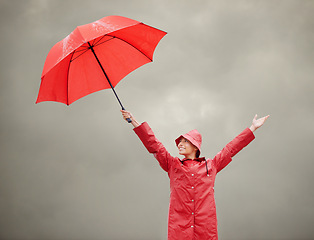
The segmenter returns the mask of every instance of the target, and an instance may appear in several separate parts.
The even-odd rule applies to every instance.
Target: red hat
[[[177,146],[178,146],[179,143],[181,138],[183,137],[189,140],[192,144],[198,148],[199,152],[200,152],[202,141],[202,137],[200,133],[195,129],[193,130],[192,130],[185,134],[178,137],[175,141]]]

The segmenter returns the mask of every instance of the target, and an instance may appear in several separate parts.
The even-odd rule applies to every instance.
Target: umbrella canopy
[[[89,24],[79,26],[65,38],[53,46],[48,55],[45,62],[41,78],[41,83],[38,96],[36,103],[47,101],[54,101],[63,103],[69,105],[75,101],[91,93],[108,88],[112,88],[122,108],[123,107],[113,88],[128,74],[137,68],[147,63],[152,62],[154,50],[159,42],[167,33],[142,23],[131,19],[119,16],[108,16]]]

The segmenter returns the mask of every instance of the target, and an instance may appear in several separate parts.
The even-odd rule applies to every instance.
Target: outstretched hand
[[[253,133],[256,129],[260,128],[263,125],[270,115],[265,116],[261,118],[257,119],[257,114],[256,114],[252,121],[252,125],[251,125],[250,129]]]
[[[133,127],[136,127],[140,125],[136,120],[132,114],[131,112],[124,110],[120,110],[122,114],[123,119],[127,121],[127,117],[128,118],[132,120],[131,125],[132,123]]]

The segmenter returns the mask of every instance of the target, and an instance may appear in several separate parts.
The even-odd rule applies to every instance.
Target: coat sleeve
[[[167,172],[169,171],[170,165],[173,161],[175,158],[171,156],[164,146],[155,136],[152,130],[146,121],[139,126],[133,129],[144,145],[148,151],[150,153],[154,154],[154,156],[158,161],[163,170]]]
[[[213,162],[217,169],[217,173],[223,169],[225,167],[231,162],[233,156],[234,156],[245,147],[252,141],[253,141],[255,137],[252,131],[248,128],[247,128],[243,131],[236,137],[230,142],[214,157]]]

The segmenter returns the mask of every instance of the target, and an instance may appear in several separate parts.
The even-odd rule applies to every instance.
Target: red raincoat
[[[231,162],[231,158],[252,141],[255,137],[251,130],[247,128],[228,144],[212,159],[199,158],[192,160],[181,159],[171,156],[164,146],[155,136],[148,124],[146,122],[133,129],[149,152],[154,154],[160,165],[168,174],[170,181],[170,200],[168,220],[168,240],[218,240],[216,209],[214,195],[214,186],[216,174]]]

